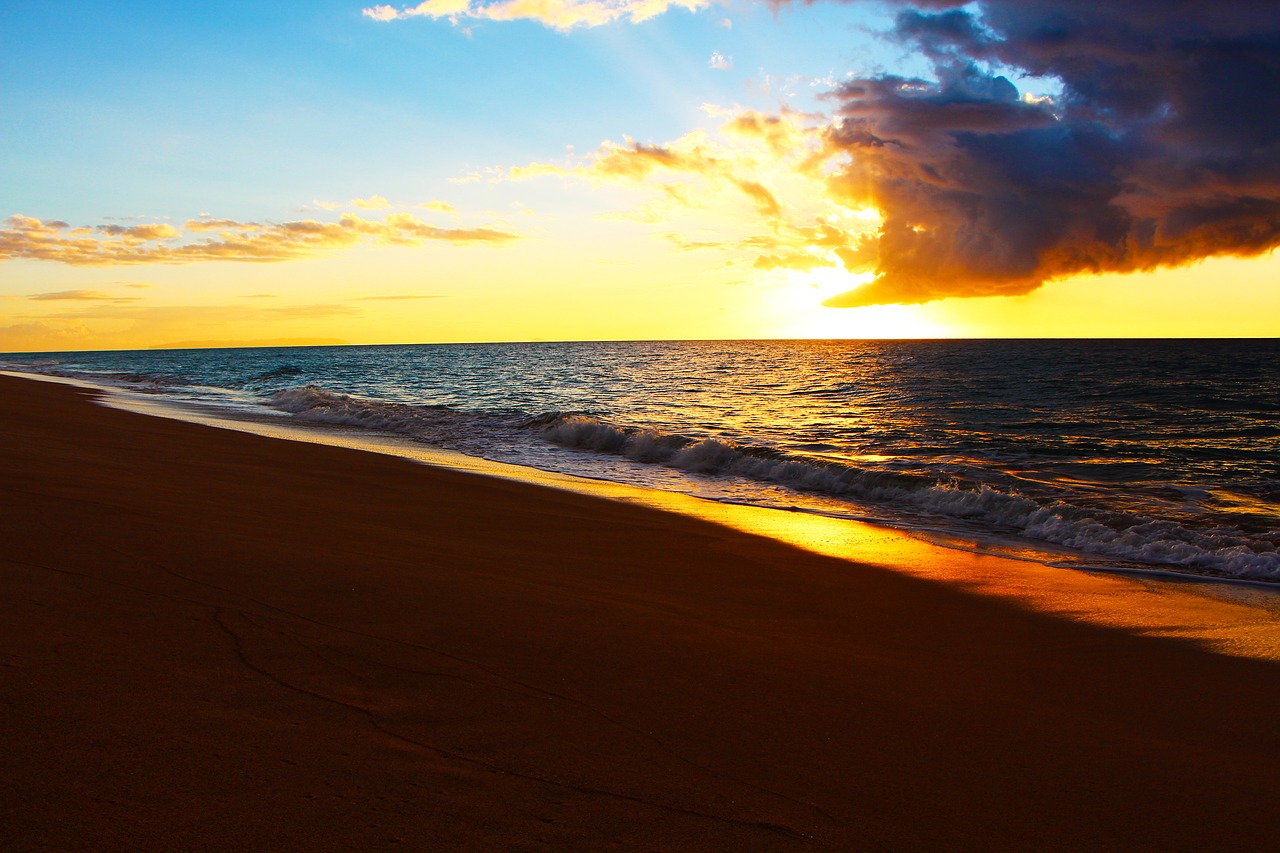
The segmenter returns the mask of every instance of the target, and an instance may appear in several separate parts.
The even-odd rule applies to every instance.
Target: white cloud
[[[594,27],[625,19],[633,23],[639,23],[662,14],[674,6],[694,12],[709,5],[711,0],[491,0],[426,0],[418,5],[398,8],[388,5],[379,5],[363,9],[363,15],[377,21],[386,22],[416,17],[446,18],[455,23],[464,18],[500,21],[533,20],[558,30],[567,31],[579,26]]]

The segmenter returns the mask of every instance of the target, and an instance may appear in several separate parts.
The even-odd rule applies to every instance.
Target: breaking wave
[[[63,362],[52,360],[26,362],[0,362],[0,369],[4,369],[115,386],[145,393],[162,393],[168,389],[192,385],[191,380],[178,375],[157,371],[98,371],[66,368]]]
[[[368,399],[311,385],[288,388],[275,392],[268,401],[269,407],[321,423],[356,427],[399,434],[452,449],[470,449],[489,432],[505,425],[505,419],[460,411],[447,406],[400,403]]]
[[[681,473],[690,491],[715,495],[715,481],[731,478],[849,502],[874,513],[888,512],[930,523],[970,522],[995,531],[1114,560],[1154,564],[1211,575],[1258,580],[1280,581],[1280,530],[1251,535],[1232,528],[1197,530],[1169,520],[1075,505],[1067,501],[1041,499],[935,471],[902,471],[866,466],[720,438],[616,425],[586,412],[550,412],[534,415],[515,412],[471,412],[440,405],[422,405],[372,400],[308,385],[278,391],[270,400],[271,407],[319,422],[355,426],[401,434],[432,444],[493,457],[506,455],[504,461],[531,462],[519,449],[532,436],[560,447]]]
[[[301,375],[305,371],[301,367],[291,364],[284,364],[256,375],[245,382],[245,387],[259,387],[265,383],[280,379],[287,379]]]
[[[1044,503],[1023,495],[1001,491],[984,484],[963,484],[955,480],[867,468],[710,438],[698,439],[643,429],[624,429],[583,414],[553,414],[529,421],[547,439],[563,446],[621,455],[639,462],[664,465],[706,475],[734,476],[820,494],[937,517],[978,521],[1009,533],[1110,558],[1155,563],[1240,578],[1280,580],[1280,530],[1260,537],[1232,530],[1195,531],[1169,521],[1075,506],[1061,500]]]

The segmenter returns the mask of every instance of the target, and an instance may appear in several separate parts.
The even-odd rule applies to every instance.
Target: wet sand
[[[1275,845],[1280,826],[1272,795],[1280,768],[1280,665],[1211,653],[1192,644],[1062,619],[908,574],[832,559],[675,513],[350,450],[231,432],[92,405],[88,391],[0,376],[0,769],[0,846],[7,850],[227,849],[760,850],[851,849],[1259,849]]]

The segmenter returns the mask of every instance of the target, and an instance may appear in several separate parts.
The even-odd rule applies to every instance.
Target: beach
[[[250,435],[96,406],[89,390],[0,376],[0,566],[6,582],[0,626],[0,734],[5,744],[0,840],[6,850],[434,849],[438,850],[1258,849],[1274,845],[1280,822],[1271,802],[1280,755],[1280,669],[1271,662],[1219,655],[1193,644],[1059,618],[918,576],[820,555],[672,512],[336,447]]]

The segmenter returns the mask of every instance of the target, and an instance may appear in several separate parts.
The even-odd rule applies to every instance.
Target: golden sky
[[[285,343],[832,337],[1273,336],[1280,332],[1274,186],[1193,183],[1187,151],[1205,152],[1204,132],[1176,145],[1118,119],[1083,118],[1073,73],[1016,76],[1019,32],[997,0],[935,14],[900,2],[768,6],[661,0],[431,1],[414,6],[365,6],[335,1],[208,14],[92,4],[77,18],[34,7],[0,11],[0,24],[17,47],[0,60],[7,78],[25,82],[0,94],[9,124],[0,141],[9,169],[0,237],[0,352]]]

